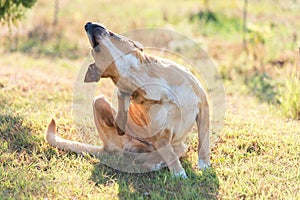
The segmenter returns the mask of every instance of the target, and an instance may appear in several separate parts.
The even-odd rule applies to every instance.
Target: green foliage
[[[260,44],[264,44],[266,41],[271,35],[271,29],[270,31],[269,27],[260,26],[250,23],[247,27],[247,39],[250,44],[254,46]]]
[[[284,115],[287,117],[295,119],[300,119],[300,73],[296,73],[295,69],[290,75],[291,76],[286,77],[285,80],[284,84],[280,87],[278,95],[278,98],[280,102],[280,108]]]
[[[248,79],[246,79],[246,83],[251,90],[254,95],[258,97],[259,100],[268,102],[269,103],[277,103],[276,94],[277,93],[276,88],[276,82],[270,77],[267,74],[263,73],[265,74],[256,73]]]
[[[222,34],[226,35],[234,33],[239,32],[241,31],[242,23],[241,19],[238,17],[229,17],[219,12],[215,12],[208,10],[204,10],[206,11],[201,11],[197,13],[190,16],[190,21],[195,21],[201,24],[199,25],[204,27],[206,28],[201,28],[201,32],[202,30],[204,35],[211,35],[218,34],[222,33]]]
[[[16,22],[24,17],[25,11],[27,9],[31,8],[36,2],[36,0],[0,0],[0,22],[6,24],[11,25],[12,23],[16,23]]]
[[[28,54],[38,56],[42,55],[46,56],[55,57],[66,57],[71,59],[75,59],[83,55],[81,51],[80,51],[77,43],[66,38],[65,33],[61,29],[55,28],[48,24],[43,25],[45,26],[37,26],[32,29],[27,35],[22,36],[16,36],[19,38],[11,38],[11,40],[7,40],[3,42],[3,46],[12,51],[19,51]],[[11,41],[12,39],[16,39],[13,41],[18,41],[13,47]]]
[[[257,73],[252,76],[248,79],[246,79],[246,83],[248,87],[249,87],[251,91],[260,101],[264,101],[273,104],[277,108],[279,108],[280,112],[286,117],[294,119],[300,119],[300,76],[299,72],[297,73],[295,69],[290,75],[284,78],[284,82],[281,84],[277,80],[277,82],[266,74]]]
[[[58,57],[66,57],[71,59],[75,59],[79,57],[80,56],[80,52],[78,52],[78,47],[76,43],[72,43],[72,41],[67,40],[62,34],[58,35],[50,35],[49,38],[45,39],[46,40],[41,41],[41,36],[38,34],[35,35],[30,37],[26,40],[20,42],[17,48],[17,50],[34,55],[42,55]]]
[[[214,23],[218,23],[218,17],[217,19],[216,14],[211,11],[207,10],[208,11],[201,11],[197,14],[199,19],[202,20],[206,21],[204,22],[207,23],[211,22]]]

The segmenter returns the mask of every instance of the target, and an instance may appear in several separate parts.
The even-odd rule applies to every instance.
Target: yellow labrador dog
[[[179,159],[186,151],[185,139],[195,121],[198,127],[198,165],[201,170],[210,165],[209,130],[209,107],[207,97],[204,90],[194,75],[185,68],[174,62],[167,59],[153,56],[143,52],[142,45],[125,37],[112,32],[101,24],[89,22],[84,26],[92,47],[91,53],[95,62],[89,65],[84,82],[97,82],[102,78],[110,78],[118,89],[118,111],[114,110],[109,102],[102,96],[96,98],[94,102],[94,118],[98,133],[103,142],[103,147],[96,146],[63,139],[56,135],[55,120],[50,123],[46,132],[46,140],[53,146],[79,153],[85,152],[98,155],[110,152],[121,153],[128,152],[133,153],[137,160],[142,160],[142,167],[152,170],[157,170],[167,165],[173,175],[178,177],[187,178],[186,172],[182,166]]]

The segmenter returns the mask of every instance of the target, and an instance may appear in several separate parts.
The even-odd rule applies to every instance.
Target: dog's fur
[[[85,77],[85,82],[98,82],[100,78],[110,78],[118,88],[118,112],[114,111],[109,102],[103,97],[96,98],[94,102],[94,117],[98,133],[103,143],[103,147],[98,147],[86,144],[65,140],[56,136],[54,119],[50,124],[46,133],[46,139],[51,145],[78,153],[85,152],[98,155],[108,152],[123,152],[142,153],[141,155],[136,154],[137,158],[145,161],[142,166],[150,170],[160,169],[165,163],[174,175],[186,178],[186,174],[178,158],[187,150],[184,141],[194,122],[198,124],[198,164],[200,168],[208,167],[210,162],[209,135],[209,106],[205,92],[195,77],[186,69],[170,60],[149,55],[143,52],[143,48],[140,44],[110,31],[102,25],[94,23],[87,23],[85,27],[92,47],[91,53],[95,61],[89,67]]]

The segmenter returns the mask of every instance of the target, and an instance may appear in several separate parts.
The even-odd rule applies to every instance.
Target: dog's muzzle
[[[84,27],[87,34],[92,47],[95,48],[98,44],[99,46],[99,44],[96,39],[96,35],[101,36],[102,34],[107,32],[106,28],[102,25],[95,23],[89,22],[88,21]]]

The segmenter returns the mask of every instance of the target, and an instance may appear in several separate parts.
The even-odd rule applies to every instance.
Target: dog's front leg
[[[118,91],[118,95],[117,93],[118,99],[118,110],[117,115],[115,120],[116,124],[116,129],[117,127],[118,133],[119,135],[123,135],[125,132],[127,121],[127,116],[128,110],[130,103],[130,95],[119,90]]]

